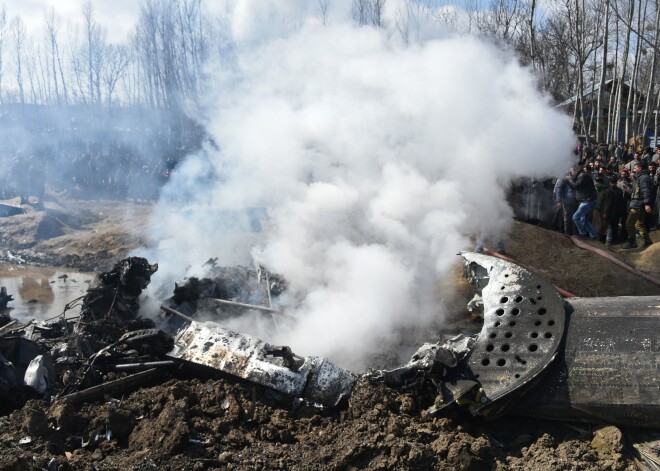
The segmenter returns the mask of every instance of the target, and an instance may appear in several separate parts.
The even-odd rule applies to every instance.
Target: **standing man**
[[[572,168],[566,181],[570,187],[574,189],[578,207],[573,216],[573,220],[580,237],[594,240],[598,239],[598,234],[591,222],[591,215],[597,204],[597,194],[593,179],[590,174],[585,172],[578,166]]]
[[[568,184],[565,178],[559,178],[555,184],[554,191],[554,197],[556,212],[557,215],[561,215],[563,219],[563,234],[571,236],[574,234],[574,226],[572,217],[577,207],[577,202],[574,189]]]
[[[626,203],[622,189],[617,186],[618,182],[617,176],[611,176],[609,180],[610,187],[604,191],[603,200],[602,216],[607,229],[606,236],[606,245],[610,246],[617,241],[619,234],[619,222],[626,212]]]
[[[623,143],[619,142],[614,151],[614,155],[616,159],[617,163],[624,163],[623,160]]]
[[[653,211],[651,215],[647,215],[647,228],[650,230],[654,230],[658,229],[658,225],[660,204],[660,170],[657,163],[652,161],[648,165],[649,178],[651,178],[652,186],[652,201]]]
[[[640,234],[645,248],[652,244],[646,225],[646,214],[652,214],[653,210],[653,185],[647,168],[647,164],[643,161],[638,161],[633,165],[634,175],[630,204],[630,209],[626,224],[628,235],[628,242],[623,248],[628,249],[637,248],[636,237],[636,230]]]

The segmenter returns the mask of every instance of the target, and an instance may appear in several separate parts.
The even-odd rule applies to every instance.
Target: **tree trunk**
[[[605,141],[603,134],[603,121],[602,116],[605,87],[607,63],[608,49],[609,23],[609,17],[610,7],[609,0],[606,0],[604,23],[604,31],[603,48],[601,66],[601,70],[597,102],[596,139],[600,142]],[[607,141],[609,144],[609,137]]]
[[[619,79],[619,86],[617,92],[617,113],[615,117],[615,129],[617,136],[620,135],[621,120],[621,116],[623,101],[623,92],[625,81],[625,74],[630,45],[631,29],[632,22],[634,15],[634,0],[631,0],[629,4],[629,12],[625,43],[624,45],[623,60],[621,70],[621,76]],[[627,141],[628,137],[626,128],[622,140]],[[628,109],[625,109],[626,118],[627,120],[628,113]]]
[[[643,15],[646,10],[647,1],[645,3],[644,11],[639,7],[637,14],[637,26],[638,36],[636,41],[635,58],[631,80],[630,88],[627,101],[627,108],[630,112],[626,114],[625,125],[625,133],[628,137],[632,133],[635,138],[635,124],[637,117],[636,100],[633,99],[637,93],[637,86],[640,64],[641,56],[642,42],[639,37],[642,29],[642,21]],[[640,6],[641,8],[641,0],[640,1]]]
[[[655,34],[653,50],[653,55],[651,61],[651,68],[648,85],[646,92],[646,97],[641,124],[642,132],[645,133],[650,121],[649,112],[650,105],[652,98],[652,94],[656,71],[659,40],[658,28],[660,27],[660,7],[659,9],[656,0],[655,30]],[[655,130],[654,135],[655,137]]]

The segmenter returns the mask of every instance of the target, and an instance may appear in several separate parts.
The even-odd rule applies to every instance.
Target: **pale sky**
[[[67,22],[71,19],[75,24],[81,22],[83,0],[3,0],[7,10],[7,18],[9,22],[15,16],[20,15],[25,23],[29,35],[40,35],[45,11],[53,8],[62,21],[62,28],[60,34],[65,32]],[[106,28],[108,42],[119,42],[124,40],[127,34],[131,31],[135,24],[139,13],[139,0],[92,0],[95,10],[96,21]]]

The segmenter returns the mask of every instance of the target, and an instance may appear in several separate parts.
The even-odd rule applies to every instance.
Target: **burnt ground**
[[[473,418],[461,411],[449,411],[444,417],[429,417],[426,404],[418,404],[414,397],[360,379],[347,406],[337,411],[322,411],[278,402],[270,392],[230,378],[188,378],[172,376],[160,385],[152,385],[121,395],[106,396],[104,400],[73,405],[35,400],[0,420],[0,470],[55,469],[137,469],[216,469],[347,470],[351,469],[544,470],[638,470],[630,439],[635,432],[601,424],[575,424],[509,416],[492,422]],[[7,253],[33,263],[73,266],[86,270],[108,266],[143,241],[126,228],[145,228],[149,207],[130,203],[49,201],[46,211],[0,219],[4,250],[2,255],[7,261]],[[659,288],[578,247],[563,235],[517,222],[508,241],[508,252],[515,261],[529,267],[559,286],[581,296],[646,295],[659,294]],[[660,243],[646,249],[627,252],[615,247],[611,252],[650,274],[660,276]],[[465,284],[456,279],[457,285],[471,295]],[[660,233],[654,231],[652,238],[659,243]]]

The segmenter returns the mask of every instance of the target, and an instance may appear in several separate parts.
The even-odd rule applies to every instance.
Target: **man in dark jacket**
[[[606,236],[606,245],[610,246],[617,241],[619,222],[622,216],[625,215],[627,204],[624,198],[623,191],[618,186],[618,179],[615,175],[610,178],[610,186],[603,194],[603,206],[602,211],[603,221],[606,225],[607,229]]]
[[[660,203],[660,171],[657,167],[657,162],[652,161],[648,165],[649,176],[651,177],[653,192],[652,198],[653,204],[653,211],[651,215],[647,215],[647,228],[650,230],[656,230],[658,226]]]
[[[597,194],[593,179],[590,175],[578,167],[573,167],[566,181],[570,187],[574,189],[578,207],[573,216],[573,220],[580,236],[583,238],[590,238],[594,240],[598,239],[598,235],[590,220],[591,215],[597,204]]]
[[[630,204],[630,209],[626,224],[629,239],[624,248],[629,249],[638,247],[635,236],[638,231],[643,241],[644,247],[651,245],[652,243],[647,230],[646,223],[646,214],[652,214],[653,210],[653,184],[649,175],[646,163],[642,161],[634,163],[634,173],[635,173],[632,190]]]

